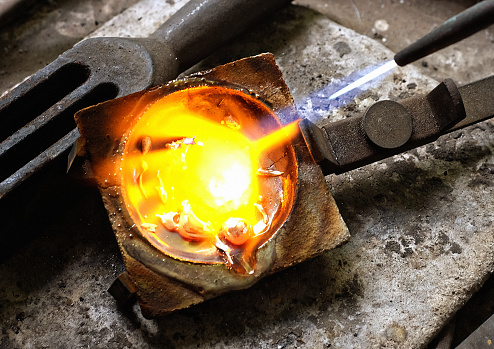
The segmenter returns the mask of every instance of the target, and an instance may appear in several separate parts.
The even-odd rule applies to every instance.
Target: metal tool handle
[[[401,66],[404,66],[426,56],[452,44],[460,41],[494,23],[494,0],[484,0],[446,21],[440,26],[425,36],[396,54],[394,58],[396,63]]]
[[[248,28],[253,26],[263,17],[273,12],[282,6],[288,4],[292,0],[191,0],[165,22],[150,38],[163,40],[170,45],[178,61],[179,71],[186,69],[210,54],[218,48]]]

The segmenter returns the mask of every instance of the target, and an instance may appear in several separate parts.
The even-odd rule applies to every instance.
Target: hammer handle
[[[262,18],[274,12],[281,7],[291,2],[291,0],[191,0],[164,23],[150,38],[163,40],[170,45],[178,61],[179,71],[186,69],[210,54],[230,40],[258,22]]]

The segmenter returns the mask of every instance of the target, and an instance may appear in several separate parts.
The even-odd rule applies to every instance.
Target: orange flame
[[[264,152],[276,146],[283,144],[292,139],[296,136],[299,131],[299,126],[300,120],[296,120],[283,127],[265,136],[255,142],[256,150],[260,153]]]

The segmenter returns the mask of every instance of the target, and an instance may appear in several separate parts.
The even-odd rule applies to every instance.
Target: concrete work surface
[[[30,244],[0,265],[0,348],[373,348],[424,348],[491,274],[494,266],[494,121],[490,120],[443,137],[434,143],[342,175],[329,175],[326,180],[352,236],[347,244],[316,258],[264,279],[249,289],[228,294],[157,320],[144,320],[136,306],[131,310],[120,309],[106,290],[124,267],[99,195],[93,187],[82,191],[66,214],[42,229]],[[301,115],[321,124],[360,114],[377,101],[383,99],[397,100],[430,91],[443,78],[450,77],[464,84],[494,74],[494,29],[490,28],[457,45],[408,67],[393,70],[380,81],[364,85],[357,96],[344,105],[332,105],[328,98],[347,78],[391,59],[397,51],[474,2],[438,1],[377,1],[370,5],[364,0],[344,1],[303,0],[285,9],[192,69],[196,71],[262,52],[272,52],[283,73]],[[142,0],[105,24],[90,36],[146,36],[187,1],[160,1]],[[0,59],[2,86],[4,91],[41,67],[34,64],[31,69],[19,67],[13,54],[11,63]],[[3,36],[18,34],[29,25],[28,21]],[[72,33],[68,24],[66,33],[58,30],[57,35]]]

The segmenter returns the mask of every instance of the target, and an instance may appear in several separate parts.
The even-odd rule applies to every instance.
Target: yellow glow
[[[124,166],[124,171],[133,173],[134,185],[126,186],[128,195],[134,207],[143,207],[145,213],[152,204],[154,214],[161,215],[166,212],[178,212],[182,210],[182,203],[187,200],[196,216],[205,222],[210,222],[214,231],[218,231],[224,221],[233,216],[243,217],[255,224],[257,219],[256,209],[248,202],[256,202],[259,196],[255,173],[259,163],[250,148],[250,141],[239,133],[218,124],[209,123],[182,110],[182,113],[174,114],[187,127],[182,129],[184,137],[194,138],[194,144],[184,144],[182,140],[175,142],[177,148],[159,150],[127,157]],[[143,130],[142,134],[158,137],[156,130],[152,129],[148,133]],[[145,219],[149,218],[153,213],[147,213]],[[193,127],[189,122],[195,123],[198,127]],[[163,128],[168,129],[168,121]],[[174,117],[168,116],[169,122]]]
[[[149,108],[135,125],[127,141],[125,156],[122,162],[122,169],[124,189],[129,202],[139,216],[142,228],[154,233],[158,226],[163,226],[170,231],[179,233],[186,241],[209,241],[214,244],[223,228],[223,234],[229,223],[237,222],[235,226],[230,227],[232,234],[242,234],[245,221],[245,231],[261,233],[261,230],[252,227],[269,226],[260,201],[261,196],[258,171],[262,154],[271,147],[276,146],[292,137],[298,128],[295,124],[257,140],[243,128],[233,115],[246,112],[234,104],[235,96],[213,103],[193,97],[196,92],[201,92],[201,87],[180,91],[164,97]],[[225,238],[234,244],[243,244],[247,240],[239,236]],[[218,107],[219,102],[225,104],[227,111]]]
[[[248,164],[248,158],[246,162],[234,160],[231,165],[221,171],[221,173],[217,173],[217,176],[212,177],[209,183],[209,190],[216,199],[215,201],[218,206],[221,206],[230,202],[234,204],[234,206],[239,206],[241,203],[239,199],[248,191],[252,181],[249,175],[250,169],[245,165]]]

